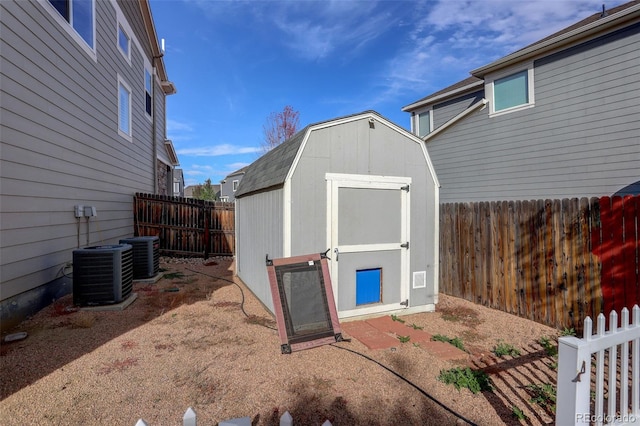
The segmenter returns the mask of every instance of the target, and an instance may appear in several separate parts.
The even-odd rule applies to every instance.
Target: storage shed
[[[339,317],[343,318],[380,313],[410,313],[434,310],[438,295],[439,184],[423,141],[375,112],[366,112],[310,125],[257,160],[248,167],[236,193],[236,273],[266,307],[273,312],[273,304],[265,262],[267,256],[271,259],[328,251],[331,280]]]

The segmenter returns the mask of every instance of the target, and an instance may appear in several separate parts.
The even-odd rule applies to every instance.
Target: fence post
[[[280,419],[279,426],[293,426],[293,419],[291,415],[287,410],[281,417]]]
[[[196,412],[190,407],[189,406],[183,417],[183,426],[196,426]]]
[[[556,426],[576,425],[581,423],[589,424],[590,402],[590,379],[591,357],[585,342],[573,336],[559,337],[559,351],[557,387]]]

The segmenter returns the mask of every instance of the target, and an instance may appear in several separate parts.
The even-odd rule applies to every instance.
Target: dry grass
[[[460,420],[382,367],[354,353],[326,346],[282,356],[274,319],[245,287],[244,300],[237,287],[224,280],[233,280],[230,260],[163,260],[166,277],[155,284],[135,284],[138,299],[122,312],[77,311],[68,295],[15,329],[30,333],[26,340],[0,345],[0,366],[2,370],[0,411],[5,425],[92,424],[134,425],[140,417],[151,425],[180,424],[183,412],[190,406],[197,410],[199,423],[210,424],[236,417],[251,416],[253,425],[278,425],[281,414],[289,410],[296,424],[321,424],[327,419],[338,425],[455,425]],[[469,353],[465,359],[445,362],[411,341],[388,350],[370,350],[353,338],[334,345],[366,356],[404,377],[464,417],[480,425],[521,424],[513,414],[515,408],[528,418],[527,424],[542,425],[553,421],[546,409],[532,402],[527,386],[555,382],[555,372],[549,367],[554,361],[539,343],[541,336],[557,336],[556,330],[442,294],[436,312],[402,316],[405,323],[430,333],[462,338]],[[440,371],[458,366],[486,372],[493,382],[494,392],[472,393],[464,389],[459,391],[437,380]],[[491,351],[500,339],[520,348],[522,356],[499,359]]]

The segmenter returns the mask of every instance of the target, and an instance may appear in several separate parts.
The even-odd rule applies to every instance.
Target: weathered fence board
[[[555,327],[581,329],[584,318],[632,306],[640,301],[640,196],[574,199],[441,204],[440,210],[440,291],[444,293],[508,312]]]
[[[160,252],[165,255],[206,257],[210,256],[233,256],[235,249],[235,208],[233,203],[211,202],[187,198],[136,193],[134,197],[134,231],[136,236],[160,236]]]

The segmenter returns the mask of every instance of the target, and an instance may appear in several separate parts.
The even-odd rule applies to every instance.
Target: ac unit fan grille
[[[159,237],[132,237],[134,238],[123,239],[119,240],[121,244],[130,244],[133,248],[133,275],[134,279],[141,279],[154,277],[159,271]]]
[[[133,250],[129,249],[111,252],[84,250],[74,251],[74,261],[73,284],[74,304],[83,306],[118,303],[126,299],[131,294],[133,287]]]

